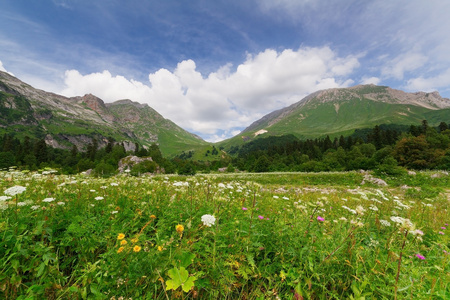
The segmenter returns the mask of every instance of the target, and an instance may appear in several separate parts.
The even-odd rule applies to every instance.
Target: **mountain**
[[[238,135],[220,144],[224,147],[238,145],[258,137],[287,135],[292,134],[302,139],[328,136],[333,137],[341,135],[350,135],[357,129],[372,128],[376,125],[386,124],[399,125],[418,125],[424,120],[428,121],[429,125],[436,126],[442,121],[450,123],[450,99],[442,98],[438,92],[427,93],[423,92],[409,93],[384,86],[368,85],[360,85],[348,88],[337,88],[318,91],[287,107],[273,112],[256,121]]]
[[[171,155],[190,150],[208,144],[199,137],[184,130],[171,121],[163,117],[157,112],[146,104],[142,104],[125,99],[110,103],[105,103],[102,99],[90,94],[80,97],[74,97],[70,98],[36,89],[5,72],[0,72],[0,134],[11,133],[20,139],[26,136],[42,139],[43,137],[47,144],[57,148],[69,148],[75,145],[81,150],[96,137],[100,147],[107,144],[109,138],[113,138],[116,142],[123,142],[127,150],[133,150],[136,143],[146,147],[154,143],[158,144],[163,154]]]

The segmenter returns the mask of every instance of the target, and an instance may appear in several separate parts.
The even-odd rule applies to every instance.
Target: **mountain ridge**
[[[27,128],[34,133],[36,137],[45,139],[48,144],[58,148],[71,148],[70,144],[74,144],[82,150],[90,139],[97,138],[100,147],[106,145],[111,137],[118,142],[125,142],[127,150],[133,150],[135,142],[147,147],[154,143],[159,144],[162,152],[167,155],[172,155],[187,149],[207,144],[198,136],[183,129],[170,120],[166,119],[147,104],[143,104],[126,99],[118,100],[112,103],[106,103],[96,95],[88,94],[83,96],[67,97],[37,89],[13,76],[4,72],[0,72],[0,91],[2,95],[0,106],[6,113],[0,118],[0,127],[5,132],[12,132],[19,135],[26,135]],[[21,116],[11,124],[8,115]]]

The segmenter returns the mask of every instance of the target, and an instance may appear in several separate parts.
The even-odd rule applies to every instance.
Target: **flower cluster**
[[[4,194],[11,196],[15,196],[15,195],[23,193],[26,189],[25,187],[21,186],[13,186],[4,191]]]
[[[215,224],[216,218],[212,215],[206,214],[201,217],[201,221],[203,222],[203,225],[210,227]]]

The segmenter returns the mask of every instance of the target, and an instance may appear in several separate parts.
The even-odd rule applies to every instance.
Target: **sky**
[[[233,136],[266,114],[299,101],[310,93],[323,89],[368,84],[384,85],[410,92],[423,91],[437,91],[444,97],[450,97],[450,1],[444,0],[243,0],[42,0],[38,1],[18,0],[1,0],[0,5],[0,70],[8,72],[36,88],[72,97],[91,93],[107,102],[125,99],[146,103],[162,115],[188,131],[197,134],[207,141],[216,142]]]

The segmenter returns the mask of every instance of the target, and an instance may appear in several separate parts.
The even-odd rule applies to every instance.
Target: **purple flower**
[[[264,220],[264,217],[260,215],[257,217],[262,220],[263,218]]]
[[[446,227],[441,227],[441,229],[446,230]]]
[[[439,230],[439,234],[444,235],[444,232],[440,231]]]
[[[320,215],[319,217],[318,215],[317,220],[322,222],[323,220],[324,222],[324,217],[323,219]]]
[[[244,211],[245,211],[249,210],[245,207],[242,207],[243,212]]]
[[[416,258],[417,257],[422,260],[425,260],[425,257],[424,256],[420,254],[416,254]]]

